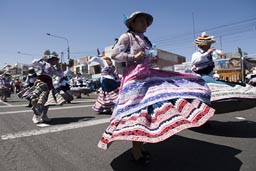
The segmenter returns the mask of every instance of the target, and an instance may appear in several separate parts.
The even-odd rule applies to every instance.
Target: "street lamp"
[[[66,40],[68,48],[67,49],[68,57],[68,61],[70,59],[70,55],[69,42],[67,38],[59,36],[53,35],[49,33],[46,33],[46,35],[58,38]]]
[[[15,65],[16,69],[16,74],[18,74],[18,68],[20,68],[20,76],[23,80],[23,74],[24,70],[23,67],[24,67],[23,63],[18,63],[18,61]]]
[[[34,56],[31,54],[18,51],[17,53],[20,54],[30,56],[32,56],[32,60],[34,60]]]

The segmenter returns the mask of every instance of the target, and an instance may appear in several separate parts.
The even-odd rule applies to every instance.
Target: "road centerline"
[[[101,119],[93,120],[89,121],[85,121],[76,123],[71,123],[69,124],[45,127],[38,129],[31,130],[18,132],[16,133],[10,133],[3,135],[1,135],[1,139],[0,141],[4,141],[14,139],[39,135],[51,133],[74,129],[86,127],[93,126],[105,123],[107,123],[111,120],[108,118],[105,118]]]
[[[67,106],[59,107],[51,108],[50,106],[49,111],[60,110],[69,109],[78,108],[91,107],[94,105],[82,105],[78,106]],[[32,110],[22,110],[18,111],[12,111],[0,112],[0,115],[13,114],[25,113],[32,112]]]

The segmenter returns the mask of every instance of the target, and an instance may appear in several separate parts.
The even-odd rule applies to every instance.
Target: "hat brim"
[[[59,58],[54,56],[49,58],[48,57],[47,61],[53,60],[54,59],[59,60]]]
[[[5,75],[10,75],[12,74],[8,72],[6,73],[2,73]]]
[[[197,46],[202,46],[209,45],[213,44],[217,42],[217,41],[213,39],[211,40],[196,40],[192,43]]]
[[[142,16],[146,18],[147,23],[147,27],[149,27],[153,22],[153,16],[149,14],[141,12],[138,12],[128,18],[125,22],[125,25],[128,26],[126,27],[130,29],[131,27],[131,25],[134,20],[137,16]]]

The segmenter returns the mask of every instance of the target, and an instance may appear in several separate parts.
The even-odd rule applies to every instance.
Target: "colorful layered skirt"
[[[183,130],[188,128],[201,126],[214,115],[215,110],[209,106],[211,94],[210,90],[204,80],[200,76],[193,74],[185,74],[174,72],[151,69],[147,63],[144,63],[128,67],[127,66],[122,78],[118,96],[110,121],[109,125],[103,134],[98,144],[98,148],[107,149],[112,141],[121,140],[135,141],[149,143],[156,143],[162,141]]]
[[[102,80],[101,84],[102,84],[101,88],[99,88],[99,92],[98,97],[93,107],[92,106],[93,110],[94,110],[100,113],[112,113],[112,111],[114,107],[118,96],[119,88],[120,84],[115,80],[106,78],[102,78]]]
[[[227,100],[242,99],[256,99],[256,87],[248,84],[232,83],[227,82],[223,81],[217,81],[212,78],[212,77],[204,75],[202,77],[206,82],[211,91],[211,102]]]
[[[48,106],[59,105],[63,105],[68,99],[69,101],[71,97],[69,96],[73,96],[70,94],[70,95],[63,91],[58,91],[54,89],[49,90],[47,84],[39,80],[38,79],[35,85],[31,87],[27,87],[27,88],[23,90],[18,93],[18,97],[27,99],[28,100],[32,100],[34,104],[34,106],[40,104],[38,105]]]
[[[120,90],[116,89],[114,90],[109,92],[105,92],[101,89],[103,88],[99,88],[99,93],[96,101],[93,107],[92,106],[93,110],[94,110],[100,113],[112,113],[112,111],[114,107],[118,96],[118,91]]]
[[[11,96],[11,92],[10,88],[4,87],[5,86],[0,86],[0,96],[4,96],[9,97]]]

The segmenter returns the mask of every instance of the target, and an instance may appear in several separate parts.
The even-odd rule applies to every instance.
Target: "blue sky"
[[[244,51],[250,54],[256,54],[256,0],[217,0],[213,1],[203,0],[128,0],[58,0],[0,0],[0,68],[6,64],[25,63],[31,63],[32,58],[37,58],[41,56],[46,49],[60,53],[65,51],[64,58],[67,59],[67,43],[65,40],[45,35],[48,33],[67,38],[69,42],[71,57],[75,59],[88,55],[96,55],[96,48],[103,50],[105,46],[113,45],[115,39],[127,30],[123,22],[123,15],[129,15],[135,11],[143,11],[153,15],[154,21],[145,34],[156,44],[158,48],[182,55],[186,57],[188,62],[191,58],[191,55],[195,49],[192,43],[194,38],[194,29],[197,35],[201,32],[206,30],[209,34],[214,35],[219,42],[213,46],[219,49],[222,47],[223,52],[229,52],[236,51],[238,46]],[[18,51],[26,54],[18,54]]]

